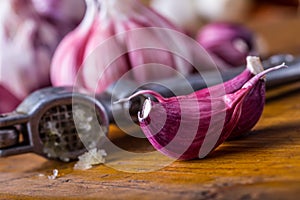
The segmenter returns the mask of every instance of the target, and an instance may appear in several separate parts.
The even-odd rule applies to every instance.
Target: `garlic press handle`
[[[15,112],[4,114],[3,113],[0,117],[0,157],[4,156],[13,155],[17,155],[15,154],[30,152],[33,148],[33,146],[27,142],[28,138],[30,137],[28,134],[27,128],[27,124],[29,120],[29,116],[25,114]],[[21,134],[22,136],[22,142],[21,139]],[[23,145],[26,143],[28,145]]]
[[[163,80],[157,84],[148,84],[139,89],[146,90],[153,90],[159,93],[165,97],[171,97],[177,95],[186,95],[192,92],[191,89],[198,90],[227,81],[235,77],[243,71],[245,70],[245,65],[240,67],[234,68],[228,71],[221,72],[215,71],[211,71],[204,72],[200,74],[193,74],[186,77],[182,77],[180,78],[176,77]],[[289,67],[283,70],[275,71],[267,75],[266,87],[271,88],[290,83],[295,82],[300,80],[300,58],[298,58],[288,54],[278,54],[271,57],[263,61],[263,66],[267,69],[271,67],[284,63]],[[175,90],[177,94],[173,94]]]
[[[18,143],[18,139],[19,135],[16,129],[14,128],[10,128],[8,129],[0,129],[0,149],[2,149],[10,147],[16,145]]]
[[[27,114],[19,113],[15,111],[14,111],[10,113],[2,114],[0,116],[0,129],[3,128],[11,126],[14,126],[26,123],[29,121],[29,116]]]

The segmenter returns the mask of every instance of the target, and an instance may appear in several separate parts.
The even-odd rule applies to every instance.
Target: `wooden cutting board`
[[[19,199],[144,199],[221,199],[297,199],[300,195],[300,82],[268,92],[267,103],[262,118],[252,132],[247,136],[231,141],[226,142],[206,159],[181,162],[177,161],[166,164],[169,160],[159,154],[155,154],[150,156],[138,155],[133,159],[124,159],[121,155],[117,155],[105,165],[96,166],[86,171],[73,170],[74,163],[65,163],[50,161],[33,154],[29,154],[0,159],[0,199],[14,198]],[[145,150],[150,147],[147,142],[130,138],[124,138],[120,135],[115,141],[123,143],[123,147],[138,151]],[[54,180],[49,180],[47,176],[52,174],[53,169],[59,169],[59,177]],[[114,134],[118,135],[119,130],[113,127]]]
[[[103,165],[96,166],[86,171],[73,170],[74,163],[63,163],[55,161],[50,161],[33,154],[28,154],[4,158],[0,158],[0,199],[127,199],[239,199],[243,200],[258,199],[299,199],[300,195],[300,82],[267,92],[268,98],[262,118],[249,135],[232,141],[228,141],[222,145],[206,159],[182,162],[170,160],[158,153],[146,156],[141,153],[152,149],[146,140],[124,137],[121,131],[112,126],[112,132],[115,136],[114,141],[122,147],[137,153],[131,159],[117,153]],[[250,24],[259,34],[265,38],[266,44],[271,53],[285,52],[289,51],[296,52],[299,47],[299,19],[294,19],[286,23],[273,23],[269,26],[255,23]],[[54,180],[49,180],[47,176],[52,174],[52,169],[58,169],[60,175]],[[279,44],[281,50],[277,49]]]

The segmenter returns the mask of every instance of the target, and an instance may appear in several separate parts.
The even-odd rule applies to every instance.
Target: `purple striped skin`
[[[154,27],[169,30],[180,33],[183,35],[184,31],[174,25],[152,9],[144,5],[138,0],[86,0],[86,2],[95,3],[94,7],[91,12],[89,9],[80,27],[68,35],[58,48],[52,63],[51,77],[53,85],[57,86],[64,85],[71,85],[75,84],[86,88],[89,92],[101,93],[105,91],[107,87],[119,80],[127,72],[134,68],[138,70],[132,70],[130,77],[139,83],[173,77],[178,71],[184,75],[192,73],[193,69],[192,65],[187,62],[182,58],[178,61],[178,56],[169,51],[169,45],[166,41],[166,36],[152,29]],[[181,49],[186,49],[186,54],[190,54],[190,48],[180,41],[173,40]],[[89,20],[86,16],[94,10],[95,6],[99,6],[94,17]],[[140,48],[142,45],[147,46],[148,44],[158,48]],[[138,30],[142,31],[143,28],[145,34],[138,34]],[[167,66],[168,70],[162,70],[162,66]],[[144,65],[152,65],[152,69]]]
[[[214,130],[209,133],[216,134],[220,131],[220,137],[215,141],[208,139],[208,143],[212,144],[209,153],[215,149],[233,134],[238,135],[252,128],[256,123],[260,117],[265,96],[265,84],[264,77],[266,73],[285,67],[282,65],[264,71],[250,78],[238,89],[231,86],[239,83],[234,84],[229,82],[240,80],[240,76],[224,84],[212,87],[212,91],[217,90],[218,87],[228,86],[224,95],[221,96],[209,95],[210,89],[201,90],[186,96],[181,96],[169,98],[164,98],[159,94],[152,91],[141,91],[134,95],[145,94],[152,94],[159,102],[152,102],[152,107],[150,112],[146,116],[140,117],[140,126],[152,145],[159,151],[170,157],[181,160],[188,160],[198,158],[201,152],[201,147],[204,145],[205,137],[211,138],[207,135],[209,129]],[[198,125],[196,130],[191,129],[194,123]],[[221,123],[223,123],[222,129],[216,128]],[[224,115],[224,118],[219,119],[218,115]],[[178,132],[180,126],[185,127]],[[161,117],[166,115],[166,121]],[[245,82],[242,78],[240,82]],[[260,106],[257,111],[257,105]],[[251,122],[248,120],[254,120]]]
[[[160,102],[158,106],[154,104],[149,118],[144,121],[140,122],[140,126],[150,142],[157,150],[170,157],[182,160],[188,160],[197,158],[201,147],[209,127],[212,117],[221,114],[225,111],[226,115],[224,126],[221,135],[213,149],[218,146],[227,139],[238,120],[241,113],[241,102],[245,95],[241,94],[240,96],[230,95],[226,95],[226,98],[232,100],[232,104],[226,105],[225,109],[217,110],[211,110],[211,104],[214,104],[218,107],[224,107],[224,96],[214,100],[207,98],[201,98],[196,95],[183,98],[173,98],[165,102]],[[184,121],[181,120],[181,110],[188,110],[191,112],[195,112],[195,107],[180,107],[178,102],[189,101],[192,99],[197,100],[199,105],[200,119],[191,117]],[[164,115],[164,110],[161,109],[161,105],[167,112],[167,120],[161,130],[155,135],[152,134],[153,130],[157,130],[156,124],[160,121],[159,116]],[[199,123],[196,135],[194,135],[194,130],[187,129],[193,123]],[[175,138],[176,142],[170,146],[170,141],[174,140],[174,139],[177,134],[181,134],[180,138]],[[179,133],[177,132],[179,126],[187,127]],[[223,123],[222,118],[219,122],[214,120],[214,123]],[[192,142],[190,138],[193,138]],[[185,145],[189,143],[191,145]]]
[[[243,105],[242,110],[241,118],[239,119],[238,124],[232,132],[228,138],[231,139],[247,134],[257,123],[261,116],[264,108],[265,102],[265,80],[261,79],[257,84],[255,88],[253,88],[245,98]],[[217,92],[224,87],[227,95],[237,91],[249,80],[256,75],[251,73],[247,68],[246,70],[236,77],[230,81],[225,82],[224,85],[222,84],[214,86],[209,89],[205,89],[200,91],[201,95],[209,95],[210,92],[217,96]],[[254,109],[248,109],[252,107]]]
[[[242,108],[242,114],[238,122],[238,124],[234,129],[230,135],[228,139],[232,139],[245,135],[251,131],[255,125],[256,125],[260,118],[263,112],[265,104],[265,93],[266,91],[265,86],[265,82],[264,80],[260,80],[255,87],[249,93],[245,98],[245,102]]]
[[[57,48],[52,59],[50,72],[51,80],[53,86],[57,86],[74,85],[78,71],[79,71],[84,59],[85,49],[90,36],[91,36],[93,22],[97,15],[97,10],[95,2],[90,0],[86,0],[87,5],[86,6],[86,13],[82,21],[77,28],[67,34],[60,43]]]

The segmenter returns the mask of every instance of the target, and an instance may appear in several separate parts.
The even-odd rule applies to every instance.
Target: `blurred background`
[[[300,54],[300,39],[297,38],[300,36],[300,0],[245,0],[241,1],[231,0],[211,0],[213,1],[203,0],[185,1],[181,3],[177,2],[178,6],[171,0],[144,0],[144,4],[149,4],[170,20],[192,31],[197,31],[206,24],[211,23],[216,21],[240,23],[253,30],[257,36],[256,45],[259,50],[259,54],[263,57],[278,53],[285,53]],[[194,6],[188,6],[186,2],[194,3]]]

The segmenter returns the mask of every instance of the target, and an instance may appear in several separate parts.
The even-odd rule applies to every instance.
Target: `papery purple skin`
[[[241,110],[242,102],[245,96],[246,90],[243,90],[243,93],[239,91],[233,94],[226,95],[213,100],[206,96],[198,96],[197,92],[191,95],[172,98],[165,101],[163,100],[158,103],[159,104],[153,103],[151,113],[147,119],[143,121],[140,121],[140,126],[150,142],[155,148],[167,156],[182,160],[188,160],[197,158],[201,147],[210,125],[213,115],[225,114],[226,116],[225,121],[215,121],[212,123],[225,123],[221,133],[221,136],[216,143],[212,150],[221,144],[228,138],[235,126],[241,114]],[[201,118],[188,118],[190,119],[182,122],[182,110],[186,110],[186,113],[190,113],[199,112]],[[157,127],[155,126],[161,121],[160,116],[164,115],[166,109],[167,115],[167,119],[162,129],[156,134]],[[195,110],[195,107],[182,107],[182,102],[193,100],[197,100],[199,110]],[[189,129],[190,125],[195,123],[199,123],[198,129],[196,131],[195,135],[193,134],[194,130]],[[212,110],[211,107],[213,103],[215,107],[220,107],[220,110]],[[178,131],[179,126],[187,127],[180,132]],[[231,104],[225,104],[224,100],[226,97],[226,101],[231,101]],[[179,138],[173,139],[179,135]],[[191,137],[194,138],[191,143]],[[173,144],[170,145],[171,140]],[[161,107],[165,108],[161,109]]]
[[[139,35],[135,34],[132,38],[130,34],[127,35],[126,45],[130,51],[130,49],[135,49],[140,46],[144,46],[146,47],[148,43],[152,46],[156,46],[156,49],[146,49],[136,50],[129,52],[129,58],[130,64],[132,68],[140,66],[145,64],[149,64],[153,66],[143,68],[143,69],[134,71],[134,76],[137,81],[142,83],[146,81],[152,80],[158,80],[169,77],[174,76],[174,71],[173,71],[159,67],[163,65],[173,68],[184,75],[191,73],[193,69],[190,63],[181,58],[177,56],[172,52],[168,52],[169,46],[169,42],[171,41],[180,46],[180,48],[184,48],[189,57],[192,53],[190,48],[185,46],[186,44],[176,41],[177,38],[172,41],[171,39],[172,35],[163,35],[156,30],[149,29],[143,33]],[[177,32],[184,33],[182,29],[178,27],[173,24],[168,20],[151,8],[142,6],[142,10],[139,11],[139,16],[143,13],[148,17],[144,20],[140,20],[137,18],[132,17],[128,22],[124,24],[126,28],[126,30],[130,30],[148,27],[157,27],[166,28],[177,31]],[[137,0],[135,3],[139,3]],[[138,35],[141,38],[137,38]]]
[[[152,91],[141,91],[137,94],[152,94],[159,102],[152,102],[152,106],[151,111],[148,116],[143,116],[140,120],[140,126],[152,145],[158,150],[164,154],[171,157],[182,160],[188,160],[200,157],[203,143],[208,133],[209,128],[216,131],[209,134],[217,134],[216,132],[220,131],[220,137],[215,141],[207,141],[212,144],[208,153],[219,146],[232,134],[238,134],[251,128],[257,122],[257,118],[259,119],[261,110],[256,111],[256,108],[249,104],[256,100],[260,106],[262,98],[264,100],[265,84],[262,78],[268,72],[282,68],[285,65],[281,65],[262,72],[248,80],[238,89],[230,93],[228,91],[222,96],[209,94],[209,88],[201,90],[186,96],[181,96],[169,98],[164,98]],[[189,128],[192,124],[199,123],[197,130],[193,130]],[[160,128],[163,114],[167,116],[164,125]],[[224,122],[222,129],[214,129],[214,126]],[[225,119],[220,119],[215,116],[225,114]],[[197,102],[197,106],[191,106],[191,102]],[[178,126],[186,127],[178,132]],[[189,120],[181,120],[185,112],[184,118]],[[232,85],[227,82],[225,86]],[[214,88],[225,87],[221,85]],[[201,158],[206,156],[208,154],[204,154]],[[195,117],[197,112],[199,117]],[[249,122],[250,119],[254,121]]]
[[[245,98],[245,101],[242,107],[242,114],[237,124],[232,132],[229,137],[229,139],[231,139],[245,135],[256,125],[262,115],[265,104],[265,94],[266,90],[265,85],[265,81],[261,80],[257,83],[257,84],[249,93]]]
[[[242,108],[242,113],[237,126],[233,130],[229,137],[231,139],[247,134],[256,124],[260,118],[262,114],[264,108],[265,102],[265,80],[260,80],[255,87],[249,93],[245,98]],[[220,95],[222,95],[222,88],[224,88],[227,94],[233,93],[237,91],[249,80],[255,76],[248,68],[239,75],[234,78],[230,81],[225,82],[225,83],[210,87],[209,89],[205,89],[198,91],[200,95],[209,97],[209,94],[213,92],[214,96],[218,95],[218,92],[221,91]]]
[[[218,62],[220,69],[227,69],[231,67],[235,67],[240,66],[245,64],[246,57],[251,54],[255,54],[254,33],[250,30],[242,25],[238,24],[226,23],[216,22],[207,25],[200,29],[199,34],[198,32],[197,40]]]

